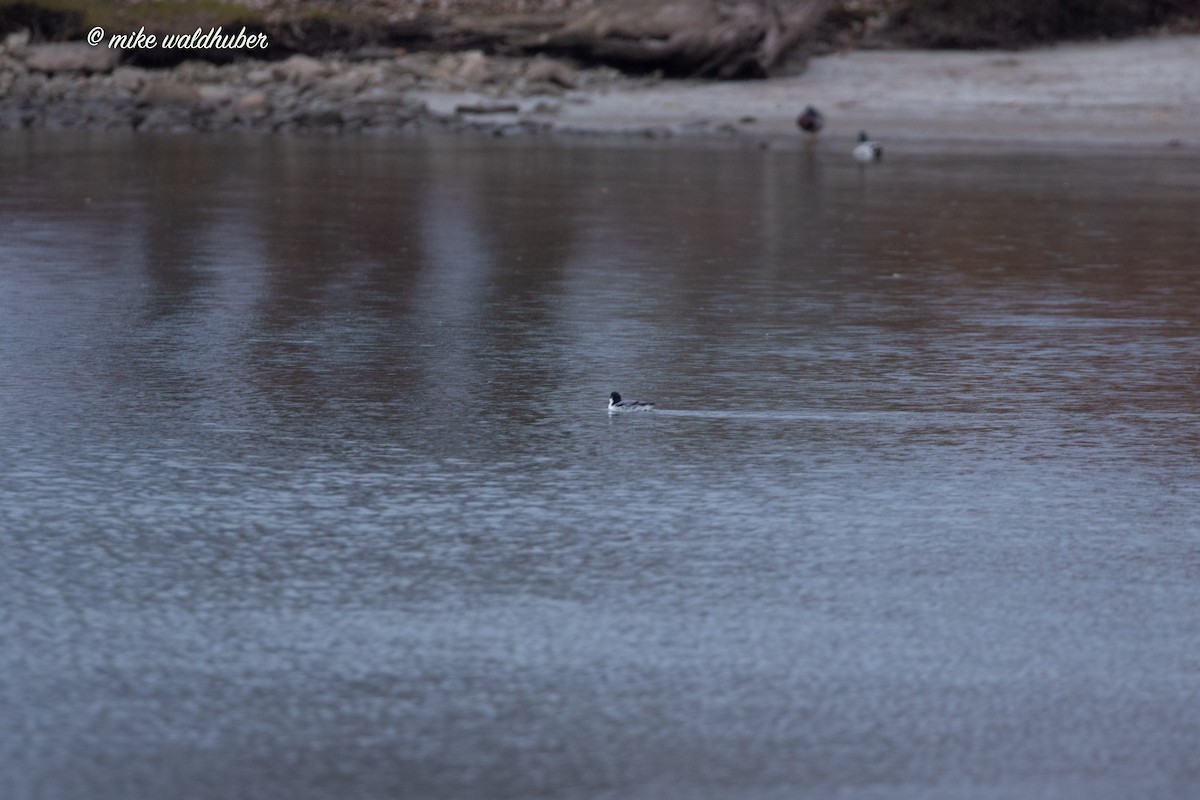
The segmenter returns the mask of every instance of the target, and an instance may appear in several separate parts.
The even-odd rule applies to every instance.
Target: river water
[[[170,138],[38,134],[0,137],[0,796],[8,798],[1196,798],[1200,786],[1200,160],[1193,154],[910,152],[864,169],[827,143],[815,152],[556,141]],[[660,404],[655,413],[608,416],[611,391]]]

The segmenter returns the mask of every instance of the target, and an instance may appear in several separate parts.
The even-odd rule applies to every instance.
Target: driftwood
[[[430,18],[405,23],[389,32],[390,43],[448,49],[481,48],[495,53],[522,54],[544,53],[642,71],[658,70],[673,76],[732,78],[766,77],[819,25],[830,0],[609,0],[580,13],[470,17],[442,20]]]
[[[627,67],[664,70],[667,74],[724,78],[763,77],[820,22],[827,4],[818,0],[743,0],[720,2],[714,0],[673,0],[658,2],[613,3],[593,8],[561,30],[547,35],[542,47],[549,51]]]

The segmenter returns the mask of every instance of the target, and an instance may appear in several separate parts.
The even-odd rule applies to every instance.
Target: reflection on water
[[[0,795],[19,798],[148,797],[1193,797],[1200,779],[1200,483],[1196,353],[1200,344],[1200,274],[1195,267],[1200,179],[1194,156],[920,155],[862,170],[836,154],[529,143],[87,137],[0,138],[0,638]],[[609,417],[603,408],[610,390],[659,402],[658,413]]]

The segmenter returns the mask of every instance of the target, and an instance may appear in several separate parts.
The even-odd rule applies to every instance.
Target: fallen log
[[[610,0],[580,12],[494,16],[462,16],[446,20],[425,18],[391,34],[392,44],[451,50],[478,48],[501,54],[546,54],[644,72],[659,70],[670,76],[732,79],[766,77],[785,63],[794,50],[814,32],[830,4],[829,0]]]
[[[823,0],[660,0],[656,2],[614,2],[592,8],[560,30],[543,35],[542,51],[629,68],[650,70],[659,69],[668,75],[730,79],[766,77],[794,47],[815,29],[829,4]]]

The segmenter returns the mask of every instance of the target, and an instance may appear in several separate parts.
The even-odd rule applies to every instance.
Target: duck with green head
[[[852,151],[853,157],[858,161],[864,163],[881,160],[883,152],[882,148],[878,143],[871,140],[866,131],[860,131],[858,135],[858,143]]]

